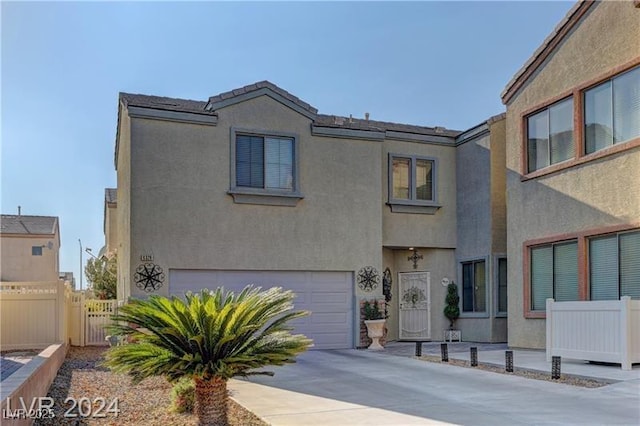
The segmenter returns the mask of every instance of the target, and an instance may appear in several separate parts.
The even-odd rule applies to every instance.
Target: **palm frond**
[[[184,376],[206,378],[219,377],[226,379],[236,376],[272,373],[255,370],[270,365],[281,365],[294,362],[295,356],[304,351],[311,345],[311,340],[301,335],[291,335],[290,321],[310,314],[304,311],[292,311],[295,294],[277,287],[264,291],[257,287],[247,286],[239,293],[235,294],[221,288],[186,294],[184,300],[174,297],[151,296],[146,300],[134,300],[119,309],[118,314],[113,317],[115,323],[110,328],[111,333],[128,336],[138,342],[109,349],[105,364],[117,371],[127,372],[137,381],[153,375],[165,375],[172,381]]]

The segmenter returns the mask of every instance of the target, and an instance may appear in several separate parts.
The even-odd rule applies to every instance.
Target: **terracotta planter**
[[[368,337],[372,339],[372,344],[367,348],[370,350],[382,350],[385,348],[379,343],[379,339],[384,335],[385,322],[387,321],[384,318],[379,320],[365,320],[364,322],[367,327]]]

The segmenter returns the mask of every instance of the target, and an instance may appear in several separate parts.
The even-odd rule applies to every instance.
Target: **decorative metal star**
[[[358,285],[362,290],[369,292],[376,288],[379,284],[380,278],[377,270],[370,266],[368,266],[361,269],[358,273],[357,279]]]
[[[161,267],[158,265],[151,263],[145,263],[137,267],[134,279],[137,287],[147,292],[155,291],[162,287],[165,276]]]

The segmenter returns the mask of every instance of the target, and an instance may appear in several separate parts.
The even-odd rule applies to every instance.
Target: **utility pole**
[[[82,244],[80,239],[78,239],[80,248],[80,291],[82,291],[83,283],[83,273],[82,268],[83,264],[82,260],[83,254],[82,255],[83,251]]]

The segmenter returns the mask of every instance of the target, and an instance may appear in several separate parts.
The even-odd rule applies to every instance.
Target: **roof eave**
[[[509,103],[512,99],[557,47],[560,43],[579,22],[581,19],[592,6],[597,3],[595,0],[581,0],[573,6],[554,30],[514,76],[502,92],[501,96],[503,104]]]

